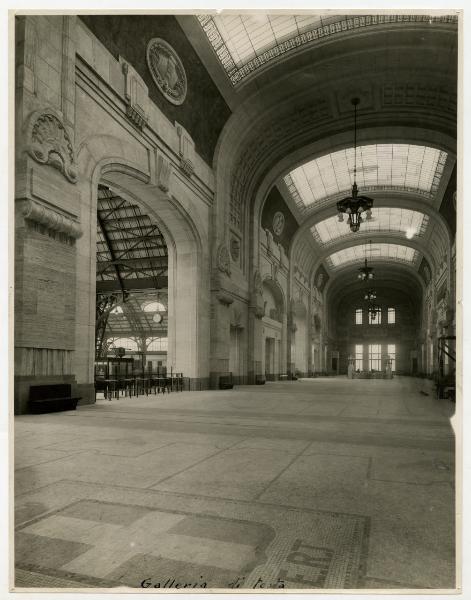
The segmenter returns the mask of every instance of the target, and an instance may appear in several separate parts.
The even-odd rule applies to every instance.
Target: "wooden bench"
[[[75,410],[80,397],[72,397],[71,392],[71,384],[49,384],[45,385],[31,386],[29,394],[29,409],[33,414],[37,414],[69,410]]]

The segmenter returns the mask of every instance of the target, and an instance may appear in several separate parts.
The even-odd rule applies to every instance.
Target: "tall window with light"
[[[370,325],[377,325],[381,324],[381,309],[379,308],[373,309],[369,308],[368,311],[368,321]]]
[[[355,311],[355,324],[358,325],[362,325],[363,321],[363,312],[362,308],[357,308]]]
[[[381,371],[381,344],[370,344],[368,349],[369,351],[369,370]]]
[[[395,344],[388,344],[387,348],[387,352],[391,360],[391,369],[394,373],[396,370],[396,348]]]
[[[388,324],[395,324],[396,322],[396,313],[395,308],[388,308],[388,312],[387,316],[388,320]]]
[[[363,371],[363,345],[355,345],[355,370]]]

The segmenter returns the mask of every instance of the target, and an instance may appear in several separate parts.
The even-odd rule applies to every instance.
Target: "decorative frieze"
[[[57,115],[50,110],[36,111],[30,116],[28,123],[26,139],[28,144],[27,149],[30,156],[36,161],[41,164],[47,164],[57,169],[72,183],[76,183],[78,175],[74,148],[70,137],[65,127]]]
[[[382,103],[384,107],[395,106],[408,106],[426,107],[432,109],[449,112],[454,115],[457,109],[457,98],[456,91],[449,87],[442,85],[433,85],[416,82],[410,82],[405,84],[391,83],[384,85],[382,89]]]
[[[70,218],[47,207],[40,203],[33,200],[25,200],[22,207],[22,212],[24,219],[38,223],[49,230],[61,233],[73,239],[77,239],[83,234],[78,223]]]

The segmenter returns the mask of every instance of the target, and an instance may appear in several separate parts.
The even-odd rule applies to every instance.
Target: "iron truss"
[[[107,334],[137,337],[146,337],[165,334],[167,330],[166,316],[159,324],[154,319],[154,313],[143,310],[147,302],[167,297],[168,265],[168,251],[164,238],[159,228],[138,206],[123,199],[106,186],[100,185],[98,189],[97,216],[97,256],[96,349],[97,358],[106,355],[107,349],[106,342]],[[119,312],[113,310],[120,306]]]

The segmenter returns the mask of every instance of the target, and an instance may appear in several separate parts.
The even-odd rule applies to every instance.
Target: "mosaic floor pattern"
[[[171,503],[190,504],[188,497],[151,491],[142,492],[139,504],[128,504],[88,498],[76,501],[19,525],[16,531],[16,563],[21,572],[30,572],[29,580],[35,583],[33,587],[49,586],[49,578],[57,578],[77,586],[110,587],[118,586],[164,588],[361,588],[362,567],[368,532],[369,519],[362,516],[315,511],[264,509],[233,503],[230,511],[246,518],[238,519],[199,512],[184,512],[166,509]],[[47,487],[36,494],[39,505],[44,508],[48,498],[56,497],[67,498],[79,493],[87,496],[116,497],[117,490],[90,485],[83,486],[62,482]],[[123,489],[119,495],[136,498],[136,494]]]

